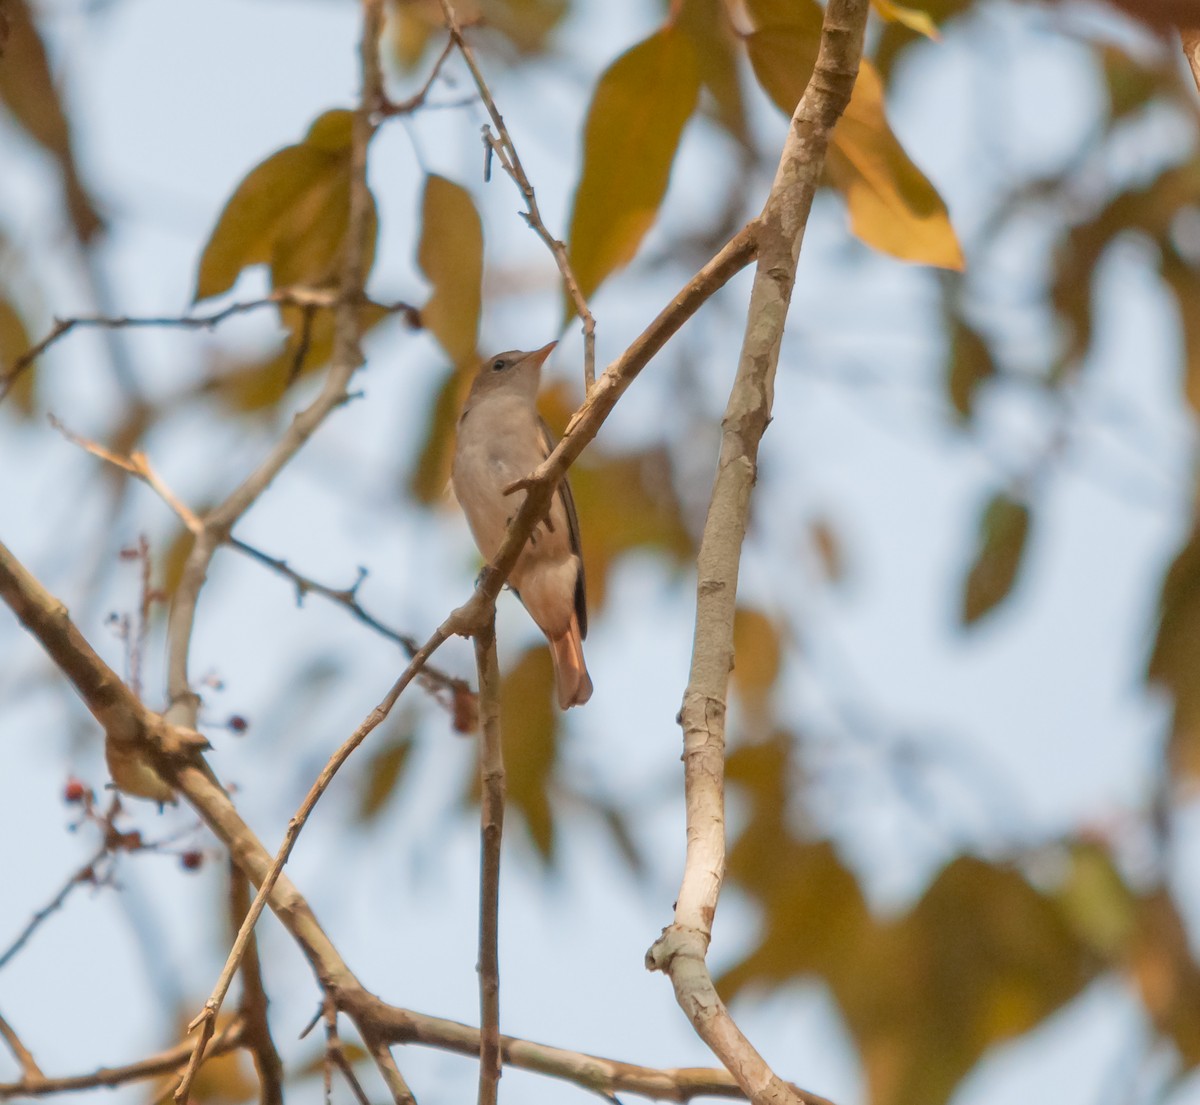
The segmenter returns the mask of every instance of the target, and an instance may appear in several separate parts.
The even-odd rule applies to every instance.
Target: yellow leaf
[[[976,555],[965,584],[961,617],[965,625],[972,625],[1006,598],[1014,585],[1027,543],[1030,518],[1028,507],[1002,493],[989,500],[981,517]]]
[[[665,193],[683,128],[695,109],[700,89],[699,67],[692,39],[678,27],[666,26],[619,57],[600,77],[589,108],[584,135],[583,167],[571,214],[568,248],[570,259],[584,295],[589,296],[611,272],[629,263],[654,220]]]
[[[772,687],[780,671],[782,651],[778,629],[763,612],[739,606],[735,613],[733,634],[734,638],[734,667],[732,675],[735,686],[745,695],[752,697],[764,696]]]
[[[228,291],[244,268],[257,264],[270,264],[273,288],[297,283],[312,286],[332,283],[339,275],[348,222],[351,113],[344,110],[327,111],[314,122],[302,143],[278,150],[249,173],[228,200],[201,256],[194,299],[198,301]],[[368,272],[373,260],[377,231],[377,217],[372,197],[364,245]]]
[[[961,271],[963,258],[944,204],[933,186],[909,158],[888,125],[884,109],[883,85],[877,73],[867,60],[862,61],[849,106],[833,131],[825,165],[830,182],[846,197],[853,233],[868,245],[901,259]],[[749,57],[760,84],[780,109],[790,115],[797,105],[815,65],[820,36],[819,9],[805,3],[786,25],[765,27],[746,38]]]
[[[893,0],[871,0],[872,6],[881,17],[890,22],[896,22],[934,41],[940,41],[941,37],[939,30],[928,12],[894,3]]]
[[[16,360],[28,350],[32,344],[22,319],[14,306],[6,299],[0,298],[0,374],[6,373]],[[35,408],[35,392],[37,365],[36,361],[25,366],[13,385],[8,400],[14,409],[26,417],[32,416]]]
[[[899,259],[955,270],[964,268],[963,256],[944,204],[931,183],[911,161],[892,132],[886,120],[882,81],[866,59],[862,61],[850,104],[834,131],[827,157],[827,170],[831,180],[847,199],[853,233],[868,245]]]
[[[418,264],[432,286],[432,292],[421,313],[422,325],[431,332],[457,366],[473,365],[479,359],[476,352],[481,305],[483,258],[483,238],[481,221],[470,193],[459,185],[443,177],[431,174],[427,177],[422,200],[422,228],[418,251]]]

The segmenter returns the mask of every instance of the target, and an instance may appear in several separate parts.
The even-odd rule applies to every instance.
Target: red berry
[[[81,803],[85,798],[87,793],[87,789],[84,783],[76,778],[70,777],[64,787],[63,798],[65,802],[74,804]]]
[[[186,870],[191,871],[197,870],[202,866],[204,858],[203,853],[199,851],[192,850],[183,853],[180,857],[181,866]]]
[[[233,732],[239,734],[243,733],[248,729],[249,724],[246,718],[241,715],[234,714],[227,720],[227,727]]]

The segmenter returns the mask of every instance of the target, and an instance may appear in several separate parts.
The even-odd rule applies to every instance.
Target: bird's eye
[[[506,366],[506,362],[502,359],[496,359],[492,365],[492,370],[496,372],[502,371]]]

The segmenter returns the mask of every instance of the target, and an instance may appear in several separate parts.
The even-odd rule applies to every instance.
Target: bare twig
[[[471,73],[495,130],[485,129],[485,141],[490,152],[494,152],[505,170],[520,190],[526,209],[523,217],[552,253],[572,302],[581,319],[584,339],[584,373],[586,390],[589,395],[595,383],[595,321],[570,263],[565,244],[550,233],[541,216],[534,189],[524,169],[512,140],[472,51],[465,39],[462,27],[450,0],[440,0],[447,27]]]
[[[400,101],[393,101],[381,93],[381,100],[376,109],[377,113],[384,118],[411,114],[423,107],[445,64],[455,47],[455,40],[452,35],[447,41],[421,88],[412,96]]]
[[[493,616],[475,636],[474,643],[479,685],[480,737],[479,755],[481,796],[480,806],[481,836],[479,950],[478,959],[480,1002],[479,1105],[495,1105],[502,1066],[500,1049],[499,1012],[498,916],[501,852],[505,794],[505,774],[500,727],[499,676]]]
[[[101,861],[108,852],[107,842],[82,866],[69,877],[50,902],[36,911],[19,934],[0,956],[0,969],[4,968],[21,950],[39,927],[54,913],[61,909],[68,897],[76,887],[93,881],[95,865]]]
[[[335,308],[339,301],[338,293],[326,290],[297,287],[280,288],[263,298],[230,304],[214,312],[198,315],[158,316],[130,316],[84,315],[55,319],[52,328],[44,337],[15,359],[0,376],[0,404],[5,399],[20,377],[47,349],[76,329],[92,329],[113,330],[139,328],[213,329],[234,316],[251,312],[269,306],[295,306],[310,310]],[[388,304],[375,304],[391,313],[403,313],[412,321],[420,317],[415,307],[400,301]]]
[[[18,1083],[0,1083],[0,1100],[46,1096],[105,1087],[112,1087],[153,1078],[176,1071],[186,1062],[192,1050],[191,1042],[186,1042],[135,1063],[116,1067],[104,1067],[90,1073],[61,1077],[31,1077],[27,1074]],[[235,1018],[216,1033],[207,1052],[210,1058],[238,1049],[245,1045],[244,1035],[245,1027],[240,1018]]]
[[[343,588],[330,587],[298,572],[284,559],[276,558],[232,536],[227,541],[229,546],[291,581],[295,585],[298,602],[309,593],[316,594],[345,608],[358,620],[382,636],[399,645],[411,659],[420,648],[419,642],[412,636],[389,627],[366,610],[358,601],[358,591],[367,574],[366,569],[360,567],[358,577],[351,586]],[[455,695],[470,693],[469,685],[466,680],[451,676],[427,663],[418,676],[419,681],[432,689],[444,689]]]
[[[3,1039],[19,1065],[24,1080],[44,1078],[43,1073],[32,1054],[5,1018],[0,1015],[0,1038]]]
[[[815,72],[795,112],[776,177],[759,222],[759,257],[738,369],[723,420],[721,453],[697,563],[697,606],[691,672],[680,715],[684,735],[687,841],[685,867],[673,922],[647,953],[647,967],[668,973],[678,1001],[701,1036],[756,1105],[799,1103],[802,1096],[775,1074],[736,1025],[717,993],[705,959],[725,868],[724,747],[727,684],[733,661],[733,628],[739,567],[760,440],[771,416],[775,372],[802,239],[832,128],[849,101],[857,72],[868,7],[868,0],[829,0]]]

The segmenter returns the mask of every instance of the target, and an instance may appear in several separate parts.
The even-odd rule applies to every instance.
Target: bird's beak
[[[557,345],[557,341],[552,341],[542,347],[525,355],[524,361],[532,362],[534,366],[540,368]]]

